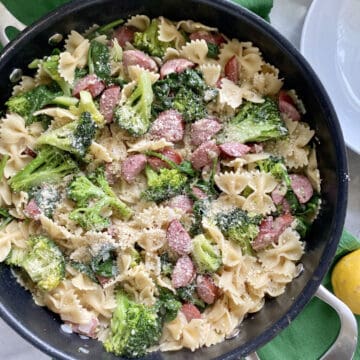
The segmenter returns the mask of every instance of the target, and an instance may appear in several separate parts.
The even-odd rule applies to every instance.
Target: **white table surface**
[[[274,0],[274,7],[271,14],[271,23],[296,46],[299,47],[302,26],[307,10],[311,3],[311,0]],[[35,348],[24,340],[6,324],[0,318],[0,359],[13,360],[45,360],[50,358]],[[346,228],[355,235],[360,236],[360,156],[348,149],[350,173],[350,186],[348,210],[346,221]]]

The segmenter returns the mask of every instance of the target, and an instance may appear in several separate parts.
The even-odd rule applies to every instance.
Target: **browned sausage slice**
[[[289,176],[291,180],[291,186],[294,192],[300,203],[304,203],[308,202],[313,195],[313,189],[311,184],[307,177],[303,175],[295,174],[294,174],[289,175]]]
[[[199,275],[196,280],[196,290],[198,295],[205,303],[209,304],[213,304],[218,297],[219,293],[219,289],[215,284],[212,278],[208,275]]]
[[[85,90],[90,92],[93,98],[94,98],[102,93],[101,92],[105,89],[105,85],[102,80],[98,78],[95,74],[90,74],[81,79],[76,83],[72,92],[73,97],[74,96],[79,96],[80,92]]]
[[[192,242],[191,237],[179,221],[176,219],[171,221],[167,229],[166,235],[169,247],[175,252],[179,255],[184,255],[190,253],[192,249]]]
[[[182,312],[185,316],[188,322],[189,322],[193,319],[199,319],[201,318],[201,314],[197,307],[193,304],[189,303],[185,303],[184,305],[183,303],[181,310]]]
[[[157,118],[153,123],[149,133],[156,138],[164,138],[168,141],[173,142],[177,142],[182,140],[184,135],[184,127],[185,127],[183,118],[181,114],[175,110],[172,109],[161,112]]]
[[[102,115],[103,115],[106,122],[108,123],[112,122],[114,110],[118,102],[120,94],[120,87],[118,86],[111,86],[106,89],[105,89],[101,95],[100,100],[100,111]]]
[[[236,83],[239,81],[239,66],[238,61],[235,55],[233,57],[229,59],[225,66],[224,73],[225,71],[225,76],[230,80]]]
[[[274,242],[277,243],[278,237],[282,234],[284,230],[290,226],[294,219],[292,215],[286,213],[276,218],[275,220],[270,216],[263,220],[260,225],[260,231],[258,235],[252,243],[252,248],[257,251],[265,248],[270,245]]]
[[[180,58],[178,59],[174,59],[166,61],[162,66],[160,70],[160,77],[163,78],[168,75],[172,73],[180,73],[184,71],[188,68],[192,68],[196,65],[194,63],[186,59]]]
[[[172,284],[174,288],[178,288],[186,286],[191,283],[194,278],[196,274],[195,268],[193,263],[189,256],[185,255],[181,257],[177,260],[177,261],[172,274]]]
[[[174,197],[169,200],[168,206],[175,209],[176,208],[178,208],[182,210],[186,213],[190,213],[192,212],[193,204],[192,200],[189,197],[185,195],[179,195]]]
[[[285,114],[290,117],[293,121],[299,121],[301,120],[301,116],[294,103],[292,99],[286,92],[287,91],[280,91],[279,96],[279,109],[281,113]]]
[[[209,140],[217,133],[221,130],[222,126],[219,122],[214,119],[205,118],[197,121],[191,125],[191,141],[192,145],[198,146],[204,142]]]
[[[157,152],[163,155],[174,163],[179,165],[182,161],[182,158],[180,154],[176,151],[169,147],[166,147],[161,150]],[[155,170],[158,170],[165,167],[166,168],[170,168],[170,165],[168,164],[164,161],[154,156],[149,156],[148,158],[148,162],[151,167]]]
[[[218,146],[220,147],[221,152],[227,156],[232,157],[241,157],[249,152],[251,148],[248,146],[244,144],[236,142],[227,142],[229,143],[224,143]]]
[[[121,171],[122,177],[129,183],[133,182],[138,174],[144,169],[147,162],[147,159],[145,155],[141,154],[135,154],[137,155],[132,155],[126,158],[122,164]]]
[[[193,166],[196,170],[200,170],[203,167],[212,163],[213,159],[219,156],[220,151],[218,147],[215,142],[216,141],[210,140],[212,141],[207,141],[203,143],[192,153],[191,158],[191,162]]]
[[[134,38],[134,35],[136,31],[136,29],[132,27],[125,26],[121,26],[115,30],[113,37],[117,39],[121,47],[123,47],[125,46],[127,42],[132,43]]]
[[[152,71],[157,71],[158,68],[156,63],[150,56],[143,52],[139,50],[126,50],[123,54],[123,64],[126,68],[129,66],[134,65],[138,65],[145,69]]]

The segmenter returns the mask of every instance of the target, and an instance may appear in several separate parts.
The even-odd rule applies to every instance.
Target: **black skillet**
[[[0,105],[10,96],[12,84],[9,80],[9,74],[16,68],[23,68],[26,74],[26,66],[35,57],[39,58],[51,52],[52,48],[48,44],[48,38],[55,33],[68,34],[73,28],[81,32],[94,23],[105,24],[115,19],[124,18],[130,15],[143,14],[153,17],[162,15],[173,20],[193,19],[218,28],[228,36],[251,41],[261,49],[265,59],[280,69],[281,74],[285,79],[285,88],[295,88],[307,107],[306,119],[317,133],[317,151],[322,180],[322,209],[307,238],[306,254],[302,258],[304,272],[290,284],[283,295],[274,299],[269,299],[262,310],[244,321],[237,336],[220,344],[191,353],[186,350],[169,353],[152,353],[145,358],[150,359],[183,359],[189,357],[196,360],[221,359],[233,359],[250,354],[274,337],[296,317],[317,291],[332,261],[343,227],[347,202],[348,183],[345,147],[338,120],[325,90],[308,64],[297,50],[267,23],[252,13],[227,1],[219,0],[93,0],[86,1],[78,0],[65,5],[49,14],[28,28],[14,41],[5,48],[0,56]],[[30,294],[17,284],[9,269],[1,263],[0,268],[0,316],[21,335],[33,344],[54,358],[63,359],[116,359],[117,357],[104,351],[101,343],[94,340],[83,340],[75,334],[63,334],[60,330],[61,320],[47,309],[35,305]],[[342,359],[349,358],[351,344],[344,347],[349,351],[337,353],[335,358]],[[327,302],[331,301],[322,287],[317,294]],[[86,347],[90,354],[79,353],[80,347]],[[345,338],[354,342],[354,334],[346,334]],[[340,351],[344,348],[343,337]]]

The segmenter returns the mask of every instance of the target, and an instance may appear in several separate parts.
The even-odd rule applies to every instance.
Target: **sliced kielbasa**
[[[178,288],[186,286],[192,282],[196,274],[195,268],[193,263],[189,256],[185,255],[181,257],[177,260],[177,261],[172,274],[172,284],[174,288]]]
[[[191,187],[192,193],[197,199],[202,200],[208,198],[208,196],[204,191],[199,188],[195,186]]]
[[[108,123],[112,122],[114,110],[118,102],[120,94],[120,87],[118,86],[111,86],[106,89],[105,89],[101,95],[100,100],[100,111],[102,115],[103,115],[106,122]]]
[[[173,142],[177,142],[182,140],[184,135],[184,129],[185,127],[183,118],[181,114],[175,110],[171,109],[160,113],[157,118],[153,123],[150,130],[150,135],[151,135],[157,138],[164,138],[168,141]]]
[[[280,91],[279,96],[279,109],[281,113],[285,114],[289,117],[294,121],[300,121],[301,117],[301,116],[294,103],[292,99],[286,92],[287,91]]]
[[[207,141],[203,143],[192,153],[191,158],[191,162],[193,166],[196,170],[200,170],[203,167],[212,163],[213,159],[219,156],[220,151],[218,147],[215,142],[216,141],[210,140],[212,141]]]
[[[230,157],[241,157],[249,152],[251,148],[248,146],[244,144],[236,142],[227,142],[229,143],[224,143],[218,146],[223,154]]]
[[[24,151],[22,153],[23,155],[27,155],[33,157],[34,159],[37,155],[37,153],[35,151],[28,147],[26,147]]]
[[[278,184],[272,192],[271,195],[271,197],[275,205],[278,205],[282,203],[284,199],[286,191],[286,187],[283,186],[285,185],[279,184]]]
[[[239,80],[239,66],[238,61],[235,55],[231,58],[230,58],[226,64],[224,69],[225,75],[227,78],[235,83],[237,83]]]
[[[127,26],[122,26],[118,28],[114,31],[113,38],[116,38],[121,47],[123,47],[125,46],[127,42],[132,43],[134,39],[134,35],[136,31],[136,28]]]
[[[260,153],[264,151],[263,145],[259,143],[251,143],[253,144],[248,144],[250,148],[250,153],[256,153],[256,154]]]
[[[70,325],[73,332],[87,336],[91,338],[95,338],[96,337],[97,329],[99,325],[99,320],[95,317],[93,317],[88,324],[78,324],[69,322],[68,324]]]
[[[303,175],[295,174],[294,174],[289,175],[289,176],[291,180],[291,186],[296,196],[301,204],[305,203],[309,201],[313,195],[313,189],[311,184],[307,177]]]
[[[191,39],[189,40],[205,40],[206,42],[214,44],[219,46],[220,45],[225,42],[226,42],[225,38],[219,33],[212,33],[204,30],[200,30],[190,34],[189,38]]]
[[[29,218],[36,220],[38,220],[41,214],[42,214],[41,210],[35,200],[36,199],[31,199],[25,207],[24,210],[25,215]]]
[[[174,163],[179,165],[182,161],[182,158],[180,154],[176,151],[169,147],[166,147],[161,150],[156,151],[163,155]],[[148,162],[151,167],[155,170],[157,170],[161,168],[170,168],[169,164],[168,164],[164,161],[154,156],[149,156],[148,158]]]
[[[194,63],[186,59],[180,58],[178,59],[172,59],[165,62],[162,66],[160,70],[160,77],[163,78],[168,75],[172,73],[180,73],[184,71],[188,68],[192,68],[196,65]]]
[[[191,133],[190,131],[192,145],[198,146],[204,142],[209,140],[222,129],[222,125],[217,121],[214,119],[205,118],[197,121],[191,125]]]
[[[215,284],[212,278],[208,275],[198,275],[197,279],[196,280],[196,289],[197,293],[201,300],[208,304],[213,304],[218,297],[219,295],[219,289]]]
[[[126,158],[122,164],[121,170],[121,174],[124,180],[130,183],[135,180],[136,176],[144,169],[147,162],[147,159],[145,155],[141,154],[135,154],[137,155],[132,155]]]
[[[148,55],[145,53],[139,50],[126,50],[123,54],[123,63],[126,69],[129,66],[134,65],[138,65],[143,68],[152,71],[157,71],[158,69],[156,62]]]
[[[282,234],[284,230],[290,226],[294,219],[291,214],[284,214],[274,219],[270,216],[263,220],[260,225],[260,230],[258,235],[252,243],[252,248],[257,251],[265,248],[270,245],[274,242],[277,243],[278,237]]]
[[[186,303],[182,305],[181,310],[182,312],[185,316],[188,322],[189,322],[193,319],[199,319],[201,318],[201,314],[197,307],[193,304],[191,303]]]
[[[105,88],[105,85],[101,79],[99,78],[94,74],[90,74],[81,79],[76,83],[72,92],[73,97],[74,96],[79,96],[80,92],[85,90],[90,92],[92,97],[94,98],[102,93],[102,92]]]
[[[179,255],[184,255],[190,253],[192,249],[192,242],[191,237],[179,221],[176,219],[171,221],[167,229],[166,237],[170,248]]]
[[[174,209],[177,208],[181,209],[182,210],[186,213],[190,213],[192,212],[193,204],[192,200],[187,196],[185,195],[179,195],[170,199],[168,203],[168,206]]]

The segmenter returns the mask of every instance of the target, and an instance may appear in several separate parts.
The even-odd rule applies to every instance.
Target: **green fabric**
[[[339,330],[339,320],[334,310],[320,300],[314,298],[306,307],[302,313],[283,331],[273,340],[257,352],[262,360],[313,360],[317,359],[328,349],[335,339]],[[67,0],[1,0],[5,5],[18,19],[26,24],[30,24],[38,18],[60,5],[67,2]],[[264,18],[267,19],[272,6],[272,0],[235,0],[233,1],[248,8]],[[360,241],[346,231],[344,231],[337,253],[337,259],[350,251],[360,248]],[[324,280],[324,285],[331,289],[329,273]],[[358,347],[355,359],[360,360],[360,349]],[[358,315],[357,319],[359,324],[360,317]]]

